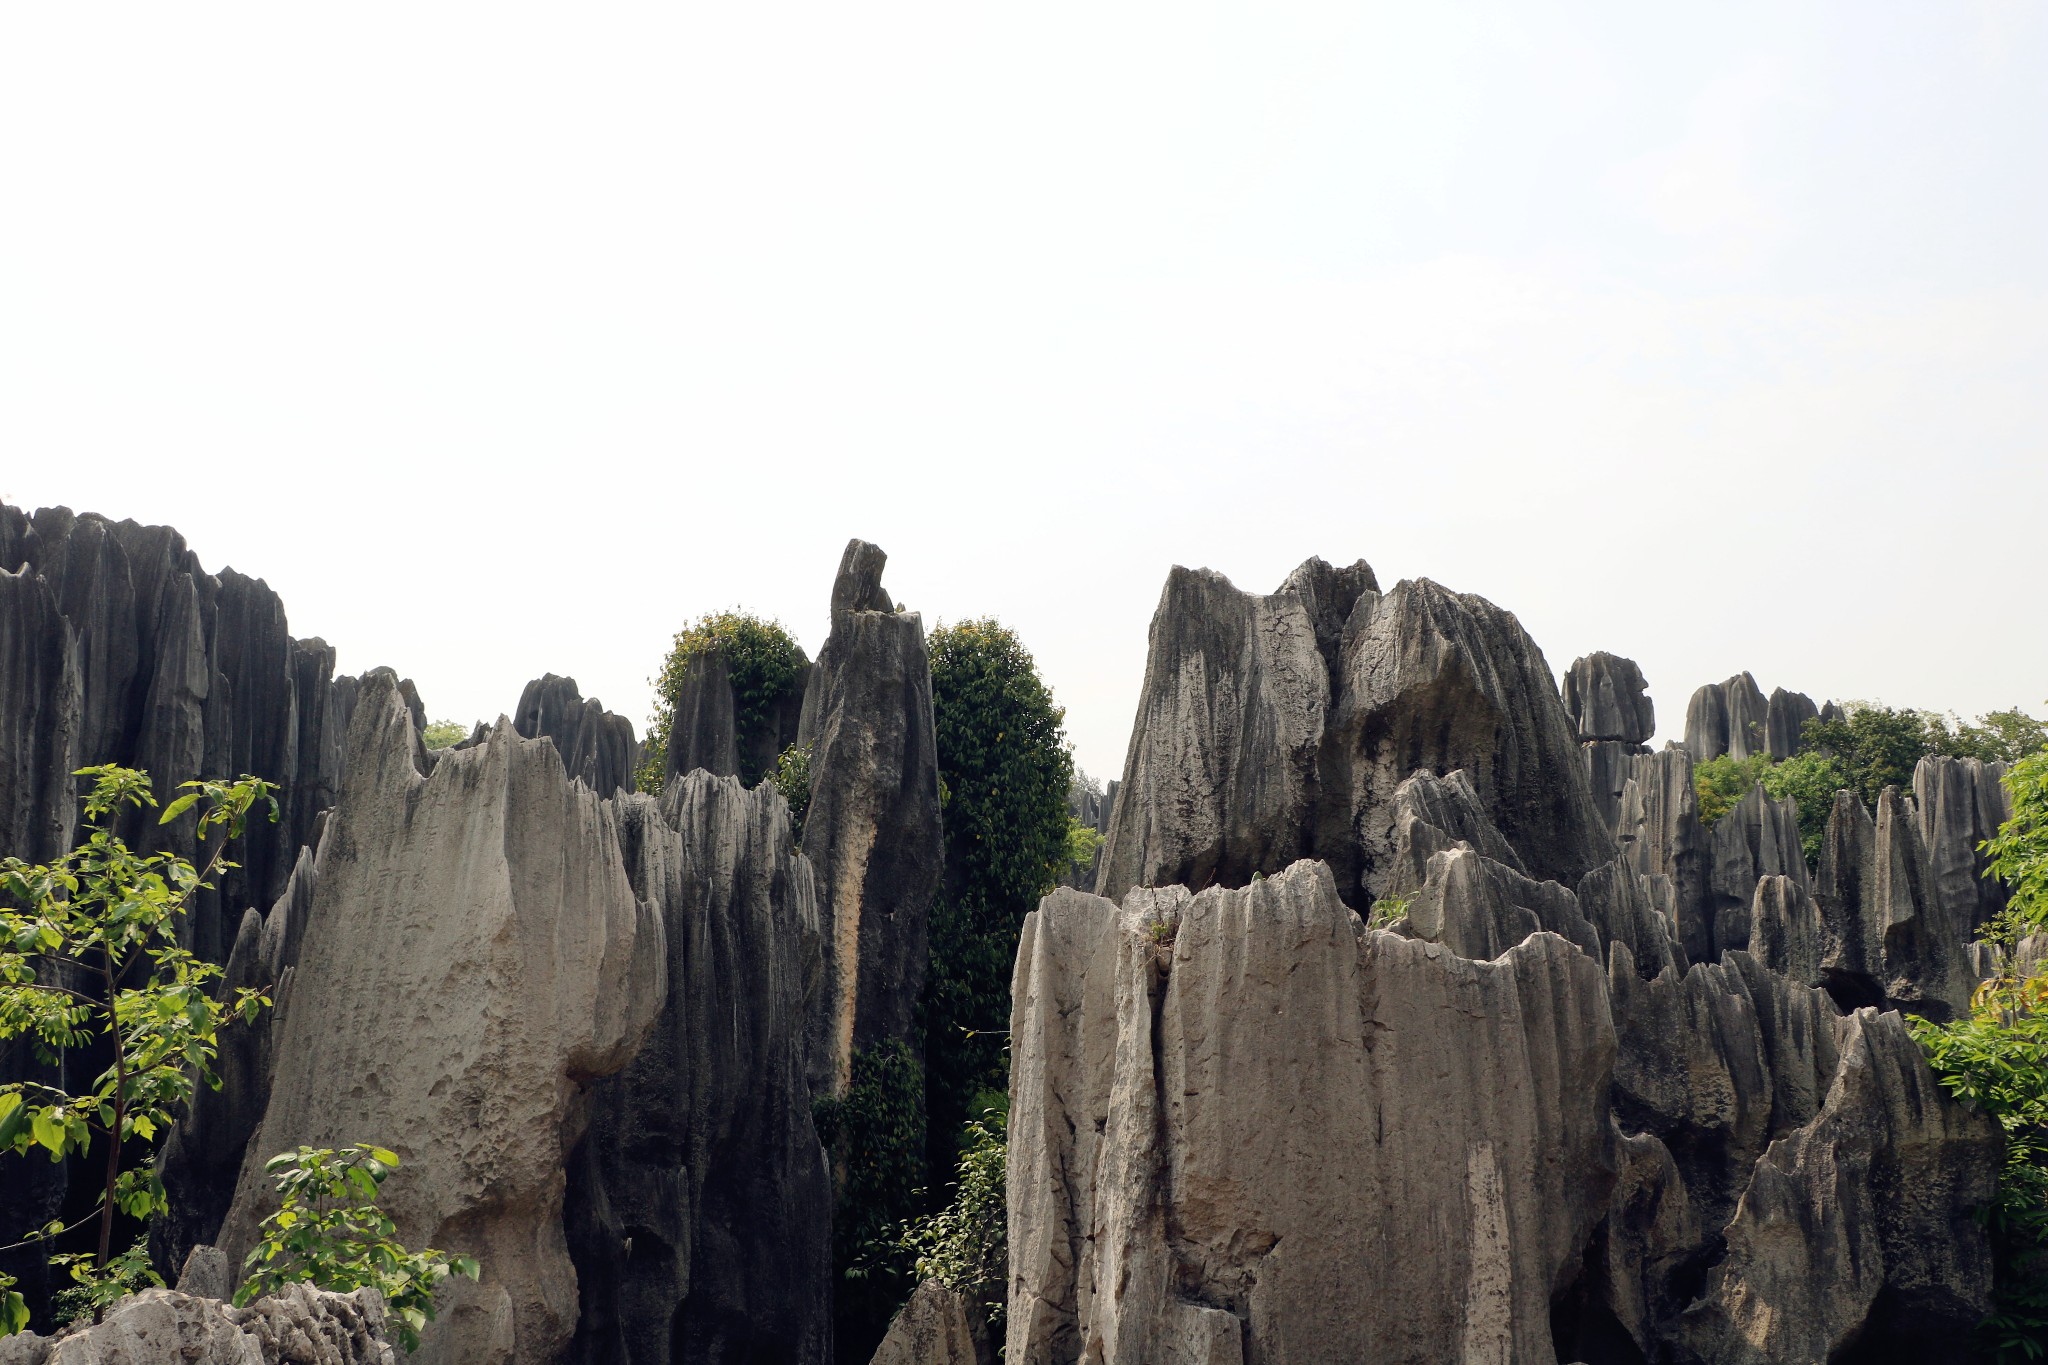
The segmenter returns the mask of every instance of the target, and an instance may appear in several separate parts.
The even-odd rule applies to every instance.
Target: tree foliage
[[[1739,761],[1725,755],[1696,765],[1694,772],[1698,816],[1710,830],[1759,782],[1771,799],[1792,798],[1796,806],[1804,856],[1810,864],[1818,861],[1836,792],[1852,782],[1836,758],[1818,751],[1804,751],[1777,763],[1764,753]]]
[[[763,732],[774,708],[802,678],[807,661],[801,648],[781,623],[735,609],[703,615],[676,634],[657,676],[650,680],[657,692],[637,780],[640,790],[658,794],[663,786],[667,752],[681,691],[695,661],[713,649],[723,653],[733,692],[741,779],[750,787],[765,775],[754,768],[753,740]]]
[[[1078,849],[1067,799],[1074,768],[1063,730],[1064,715],[1015,632],[989,618],[940,627],[929,638],[938,759],[946,799],[943,812],[946,861],[943,885],[930,919],[931,958],[921,1005],[926,1049],[932,1167],[947,1170],[976,1095],[1006,1088],[1010,976],[1023,919],[1075,861]]]
[[[916,1282],[934,1278],[980,1307],[991,1336],[1000,1341],[1007,1286],[1006,1130],[1008,1103],[1005,1092],[988,1092],[977,1100],[976,1111],[964,1128],[951,1201],[935,1213],[907,1221],[896,1234],[894,1250],[912,1265]]]
[[[418,1348],[421,1330],[435,1317],[434,1300],[441,1284],[454,1273],[478,1279],[478,1262],[430,1248],[413,1253],[396,1240],[394,1222],[377,1204],[383,1182],[401,1164],[397,1154],[365,1143],[341,1150],[302,1147],[270,1158],[265,1168],[276,1182],[281,1206],[261,1222],[259,1241],[243,1261],[247,1276],[233,1299],[241,1307],[292,1282],[306,1282],[319,1289],[345,1293],[364,1287],[376,1288],[390,1311],[400,1343],[408,1352]]]
[[[909,1291],[905,1264],[889,1253],[892,1229],[917,1210],[924,1186],[926,1125],[924,1069],[906,1044],[894,1039],[855,1053],[848,1089],[842,1097],[816,1100],[812,1111],[821,1142],[832,1156],[836,1191],[833,1232],[835,1265],[840,1277],[835,1294],[835,1332],[842,1357],[862,1360],[873,1351],[890,1317]]]
[[[442,749],[460,743],[470,735],[471,729],[458,722],[446,718],[432,721],[426,725],[422,736],[424,745],[429,749]]]
[[[166,1193],[152,1167],[123,1167],[122,1154],[129,1143],[152,1144],[167,1131],[199,1082],[220,1085],[212,1070],[219,1028],[233,1015],[249,1019],[270,1001],[256,990],[242,989],[230,1000],[216,999],[212,989],[222,970],[183,948],[178,931],[192,896],[228,867],[225,851],[259,803],[278,813],[270,785],[258,779],[188,781],[159,817],[166,826],[191,813],[200,845],[217,833],[218,843],[202,872],[172,853],[137,854],[113,833],[124,812],[158,805],[146,773],[109,765],[79,770],[92,783],[84,803],[87,835],[77,848],[47,866],[0,860],[0,1041],[27,1036],[39,1060],[54,1068],[63,1052],[103,1041],[111,1062],[88,1087],[75,1093],[32,1079],[0,1083],[0,1149],[23,1155],[40,1147],[54,1163],[103,1144],[105,1160],[96,1256],[66,1262],[98,1314],[111,1299],[99,1290],[108,1278],[137,1279],[137,1267],[111,1264],[115,1213],[143,1219],[167,1211]],[[22,1329],[27,1317],[24,1299],[5,1281],[0,1283],[0,1336]],[[55,1223],[33,1233],[30,1240],[47,1241],[71,1230]]]

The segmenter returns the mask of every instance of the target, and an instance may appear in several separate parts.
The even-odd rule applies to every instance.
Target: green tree
[[[259,802],[278,814],[269,784],[257,779],[187,782],[159,817],[166,826],[191,812],[200,846],[215,832],[220,836],[202,872],[172,853],[135,854],[112,832],[125,811],[158,805],[148,778],[139,771],[108,765],[79,770],[92,783],[84,802],[87,835],[78,847],[49,865],[0,860],[0,1041],[27,1036],[41,1062],[54,1067],[61,1053],[101,1042],[111,1062],[89,1087],[75,1094],[34,1080],[0,1083],[0,1148],[21,1155],[40,1147],[54,1163],[88,1152],[97,1140],[105,1147],[104,1181],[97,1207],[97,1253],[64,1261],[99,1315],[112,1295],[101,1292],[104,1280],[141,1278],[129,1255],[110,1267],[116,1213],[140,1220],[167,1211],[166,1191],[148,1165],[123,1166],[123,1151],[130,1143],[153,1144],[169,1127],[200,1081],[219,1087],[212,1070],[218,1030],[232,1014],[249,1020],[269,1001],[257,990],[239,989],[230,1002],[216,999],[212,988],[222,971],[181,946],[179,928],[191,897],[231,864],[224,853]],[[26,1326],[26,1302],[7,1280],[0,1283],[0,1336]],[[46,1242],[72,1230],[54,1223],[31,1235]]]
[[[1845,785],[1856,792],[1865,805],[1874,808],[1884,788],[1894,785],[1910,790],[1914,770],[1921,758],[1941,751],[1950,734],[1940,717],[1916,711],[1850,702],[1845,717],[1829,720],[1811,719],[1802,727],[1800,749],[1832,756],[1845,774]]]
[[[397,1154],[365,1143],[344,1150],[301,1148],[272,1157],[264,1167],[276,1182],[281,1205],[261,1223],[259,1241],[243,1261],[247,1276],[233,1299],[241,1307],[292,1282],[306,1282],[321,1290],[346,1293],[368,1286],[380,1292],[394,1320],[400,1344],[409,1352],[418,1348],[421,1330],[435,1318],[435,1298],[442,1283],[455,1273],[477,1280],[480,1268],[474,1259],[429,1248],[413,1253],[396,1240],[394,1222],[377,1204],[383,1182],[401,1164]]]
[[[1804,751],[1766,768],[1760,778],[1768,795],[1775,799],[1791,797],[1796,805],[1804,859],[1811,865],[1817,866],[1837,791],[1852,785],[1849,777],[1834,758],[1818,751]]]
[[[992,619],[977,619],[938,628],[930,640],[938,761],[946,798],[943,815],[946,862],[943,883],[930,920],[931,958],[921,1005],[927,1073],[932,1170],[949,1170],[976,1095],[1006,1088],[1009,984],[1022,921],[1073,863],[1076,854],[1067,797],[1074,770],[1063,728],[1064,717],[1017,634]]]
[[[1696,764],[1694,768],[1694,782],[1697,801],[1697,815],[1703,826],[1711,830],[1761,780],[1772,764],[1768,754],[1759,754],[1742,761],[1725,755]]]
[[[445,718],[429,722],[423,732],[423,744],[430,749],[438,749],[450,747],[463,741],[471,734],[471,728]]]
[[[1977,725],[1959,724],[1952,741],[1943,751],[1959,757],[1973,757],[1988,761],[2013,762],[2048,750],[2048,726],[2016,707],[2007,710],[1991,712],[1979,717]]]
[[[802,649],[780,622],[736,610],[705,614],[677,633],[653,683],[657,693],[637,778],[639,790],[659,794],[664,784],[666,758],[679,696],[694,663],[714,648],[724,654],[734,696],[736,735],[742,781],[751,786],[764,776],[754,756],[756,743],[769,724],[775,709],[802,680],[808,663]]]

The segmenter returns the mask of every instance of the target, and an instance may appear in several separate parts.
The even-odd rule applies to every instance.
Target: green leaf
[[[376,1160],[386,1166],[395,1169],[401,1164],[398,1156],[392,1151],[379,1147],[371,1147],[368,1152]]]
[[[167,825],[194,805],[201,798],[202,792],[190,792],[176,798],[165,808],[159,821],[159,825]]]
[[[47,1108],[36,1111],[32,1122],[32,1136],[34,1141],[50,1151],[53,1160],[61,1160],[66,1150],[66,1126],[61,1110]]]
[[[26,1330],[29,1323],[29,1311],[22,1293],[10,1289],[0,1296],[0,1337],[11,1336]]]

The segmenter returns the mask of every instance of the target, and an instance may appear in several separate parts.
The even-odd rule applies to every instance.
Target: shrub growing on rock
[[[707,613],[677,633],[657,676],[650,680],[657,690],[638,777],[639,790],[658,794],[663,786],[666,759],[678,698],[693,662],[715,649],[724,653],[734,697],[735,727],[743,782],[751,787],[765,774],[752,769],[752,740],[761,733],[775,704],[800,682],[807,661],[801,648],[780,622],[737,610]]]

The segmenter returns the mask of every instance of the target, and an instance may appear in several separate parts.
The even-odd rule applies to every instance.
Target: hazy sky
[[[205,562],[262,576],[283,595],[295,633],[326,637],[350,672],[386,662],[415,677],[434,716],[494,716],[548,669],[640,720],[667,637],[690,616],[736,604],[782,618],[815,653],[839,551],[856,534],[888,549],[890,590],[933,621],[992,613],[1019,629],[1062,702],[1084,766],[1119,772],[1158,592],[1170,564],[1208,565],[1264,592],[1312,553],[1480,593],[1516,611],[1557,669],[1597,647],[1641,661],[1669,736],[1693,687],[1748,667],[1762,684],[1965,712],[2048,698],[2048,79],[2048,9],[2042,3],[1613,5],[980,5],[11,5],[0,11],[0,495],[177,525]]]

